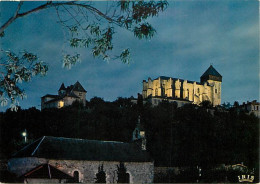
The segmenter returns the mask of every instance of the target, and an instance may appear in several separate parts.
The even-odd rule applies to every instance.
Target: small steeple
[[[133,132],[133,135],[132,140],[135,141],[139,141],[140,139],[141,143],[141,146],[142,150],[146,150],[146,143],[145,132],[143,127],[140,121],[140,116],[138,116],[138,121],[136,125],[136,127]]]
[[[66,90],[64,83],[62,83],[58,91],[58,93],[60,96],[65,94]]]
[[[58,91],[65,90],[66,90],[64,83],[62,83]]]

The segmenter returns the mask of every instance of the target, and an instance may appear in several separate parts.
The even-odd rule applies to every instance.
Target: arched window
[[[189,89],[187,89],[187,97],[186,97],[189,101]]]
[[[158,96],[158,89],[156,87],[155,92],[155,96]]]
[[[200,89],[198,87],[197,92],[200,93]]]
[[[162,91],[161,97],[162,96],[166,96],[165,92],[166,88],[165,90],[165,84],[163,84]]]
[[[215,89],[215,93],[217,93],[217,89]]]
[[[75,184],[76,183],[79,183],[79,172],[78,171],[74,171],[73,175],[74,179]]]

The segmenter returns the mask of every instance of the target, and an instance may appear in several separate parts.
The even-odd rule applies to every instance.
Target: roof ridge
[[[36,147],[32,154],[30,155],[33,156],[36,151],[39,147],[42,142],[45,138],[45,136],[43,136],[42,140],[40,142]]]
[[[95,141],[100,142],[106,142],[110,143],[108,142],[113,143],[124,143],[125,145],[126,142],[117,141],[113,141],[99,140],[85,139],[80,138],[76,138],[62,137],[48,136],[43,136],[47,138],[51,138],[58,139],[56,138],[60,139],[59,138],[63,139],[67,139],[72,140],[70,139],[77,140],[86,141],[97,142]]]
[[[187,81],[188,83],[192,83],[197,82],[195,83],[200,84],[200,82],[186,79],[178,78],[174,77],[160,76],[152,80],[156,80],[160,78],[160,77],[164,77],[171,78],[173,80]]]
[[[30,146],[39,140],[43,138],[40,138],[27,145],[20,150],[14,153],[13,156],[26,149],[28,149],[26,148]]]

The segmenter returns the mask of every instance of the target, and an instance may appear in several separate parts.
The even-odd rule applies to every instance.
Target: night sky
[[[222,102],[232,102],[237,101],[241,103],[245,101],[259,100],[259,2],[254,0],[246,1],[219,1],[170,1],[167,10],[158,16],[148,20],[158,32],[149,40],[138,40],[131,32],[119,29],[115,30],[116,34],[113,40],[115,52],[119,53],[124,48],[130,48],[132,59],[131,64],[124,64],[117,60],[104,61],[100,59],[94,59],[89,49],[81,49],[75,50],[68,47],[65,30],[57,22],[58,20],[54,9],[49,9],[18,19],[5,30],[5,37],[0,39],[1,48],[5,50],[11,50],[17,53],[24,50],[37,54],[40,59],[49,64],[49,70],[46,77],[35,77],[31,82],[22,84],[28,98],[20,102],[20,106],[25,109],[33,106],[40,109],[40,97],[49,94],[56,94],[62,82],[67,86],[79,81],[87,91],[87,101],[96,96],[100,97],[107,101],[113,101],[120,97],[136,96],[142,92],[142,81],[150,77],[154,79],[161,75],[200,82],[200,77],[212,63],[215,69],[223,76],[222,89]],[[62,68],[62,54],[67,50],[80,53],[82,62],[73,67],[69,70]],[[1,15],[0,20],[1,25],[14,13],[18,2],[0,2]],[[41,2],[25,2],[21,10],[26,10],[41,4]],[[99,7],[106,6],[107,2],[95,2]],[[10,104],[6,107],[0,107],[0,111],[4,111]]]

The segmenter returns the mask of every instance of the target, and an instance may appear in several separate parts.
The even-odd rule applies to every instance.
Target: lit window
[[[64,102],[63,101],[59,101],[58,103],[58,107],[61,108],[64,106]]]
[[[143,137],[145,136],[145,132],[144,131],[140,131],[140,136]]]

